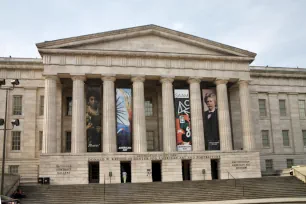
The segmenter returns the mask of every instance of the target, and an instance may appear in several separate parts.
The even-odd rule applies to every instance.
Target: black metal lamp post
[[[5,79],[0,79],[0,84],[0,89],[5,90],[6,90],[5,105],[5,114],[4,119],[0,118],[0,126],[4,125],[4,128],[0,130],[4,130],[3,147],[2,162],[2,166],[1,185],[1,195],[3,195],[4,189],[4,178],[5,162],[6,144],[6,134],[7,130],[11,130],[15,127],[13,126],[19,126],[19,120],[17,119],[15,119],[11,121],[12,127],[13,128],[7,129],[7,110],[8,98],[8,94],[9,90],[13,90],[17,84],[18,86],[19,84],[19,79],[11,80],[12,87],[1,87],[3,85],[5,85]]]

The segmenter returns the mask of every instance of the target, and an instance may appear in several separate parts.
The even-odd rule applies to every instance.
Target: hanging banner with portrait
[[[218,114],[216,90],[215,88],[210,88],[212,89],[202,89],[203,101],[203,105],[204,115],[203,113],[204,121],[204,130],[205,146],[205,150],[220,150],[219,128],[218,123]]]
[[[86,96],[86,121],[87,143],[87,152],[101,152],[101,133],[102,135],[101,126],[101,90],[100,86],[89,86],[87,87]]]
[[[116,88],[116,116],[117,144],[117,151],[120,152],[132,152],[132,92],[131,88]]]
[[[190,151],[192,150],[191,129],[191,121],[190,108],[189,89],[175,89],[174,92],[175,107],[175,111],[176,137],[177,151]]]

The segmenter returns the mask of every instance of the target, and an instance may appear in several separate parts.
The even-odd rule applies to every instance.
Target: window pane
[[[287,168],[291,168],[294,164],[294,163],[293,159],[287,159]]]
[[[306,130],[304,130],[302,131],[303,137],[304,146],[306,146]]]
[[[67,104],[67,114],[68,116],[72,116],[72,97],[68,97],[66,98]]]
[[[12,150],[20,150],[20,132],[18,131],[12,131]]]
[[[40,96],[40,115],[44,115],[44,96]]]
[[[13,96],[13,115],[22,115],[22,96]]]
[[[282,131],[283,141],[283,145],[286,146],[290,146],[289,137],[289,133],[288,135],[289,131],[288,130],[284,130]]]
[[[286,116],[286,107],[285,100],[279,100],[280,115],[281,116]]]
[[[43,132],[41,131],[39,131],[39,150],[42,150],[43,134]]]
[[[66,150],[64,151],[69,152],[71,152],[71,132],[66,132],[66,144],[65,142],[66,146]]]
[[[269,147],[270,146],[269,141],[269,134],[268,130],[262,130],[262,141],[263,147]]]
[[[10,165],[9,168],[9,173],[12,174],[18,174],[18,167],[20,166],[16,165]]]
[[[145,116],[153,116],[153,108],[152,99],[145,99]]]
[[[300,118],[304,118],[302,119],[306,118],[305,102],[305,100],[299,100],[299,110]]]
[[[260,116],[266,116],[266,100],[264,99],[259,99],[259,108]]]
[[[152,131],[147,131],[147,150],[150,151],[154,151],[154,132]]]
[[[266,167],[266,171],[273,171],[273,160],[265,160]]]

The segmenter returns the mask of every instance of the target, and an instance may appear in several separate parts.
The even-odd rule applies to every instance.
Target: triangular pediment
[[[169,29],[154,25],[148,25],[146,26],[142,26],[106,32],[82,36],[75,37],[40,43],[36,44],[39,50],[53,49],[70,50],[81,50],[86,51],[90,50],[101,51],[125,51],[134,52],[167,53],[189,54],[194,55],[230,56],[255,58],[256,54],[248,51],[237,48],[212,41]]]

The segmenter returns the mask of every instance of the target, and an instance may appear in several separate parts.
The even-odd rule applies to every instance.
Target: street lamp
[[[5,107],[5,115],[3,120],[1,117],[0,122],[0,126],[4,125],[4,128],[0,130],[4,130],[3,147],[2,162],[2,166],[1,185],[1,195],[3,195],[4,189],[4,178],[5,162],[6,144],[6,134],[7,130],[11,130],[15,127],[13,126],[19,126],[19,124],[20,124],[18,119],[15,119],[11,121],[12,127],[13,128],[7,129],[7,110],[8,98],[8,94],[9,90],[13,90],[17,84],[18,86],[19,84],[19,80],[17,79],[11,80],[12,87],[1,87],[1,86],[6,84],[5,79],[0,79],[0,89],[5,90],[6,90]]]

